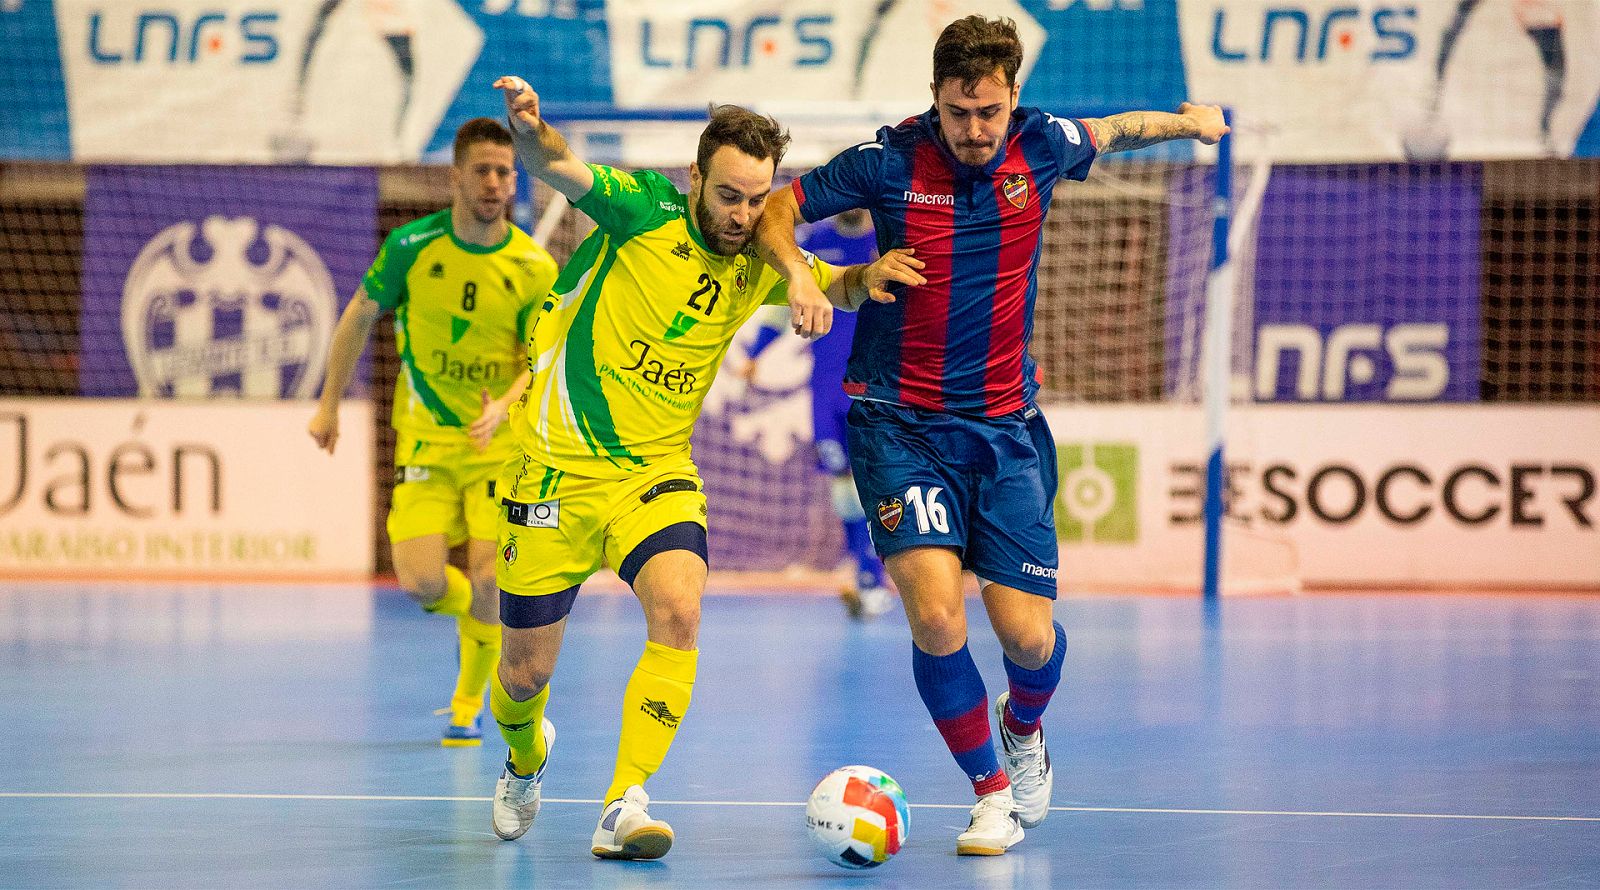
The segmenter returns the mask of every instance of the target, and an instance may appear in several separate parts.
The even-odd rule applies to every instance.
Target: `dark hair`
[[[960,80],[964,92],[972,93],[978,83],[994,74],[997,68],[1002,72],[1008,87],[1014,85],[1023,58],[1023,47],[1014,22],[1008,18],[989,19],[972,14],[947,25],[937,39],[933,52],[933,81],[936,89],[949,78]]]
[[[467,121],[458,128],[453,142],[453,162],[460,165],[471,145],[481,142],[488,142],[509,147],[513,145],[512,135],[508,129],[496,119],[485,117],[479,117]]]
[[[710,105],[709,112],[710,120],[699,138],[696,161],[701,175],[705,177],[711,156],[722,146],[731,146],[758,160],[772,159],[775,169],[780,163],[790,142],[790,135],[773,117],[761,115],[736,105]]]

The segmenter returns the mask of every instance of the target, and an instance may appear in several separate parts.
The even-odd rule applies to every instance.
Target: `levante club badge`
[[[1002,191],[1007,200],[1020,210],[1025,208],[1028,200],[1029,187],[1027,179],[1023,174],[1017,173],[1008,177],[1002,184]]]
[[[881,525],[889,532],[895,532],[903,517],[904,507],[903,503],[897,496],[881,500],[877,506],[877,517]]]

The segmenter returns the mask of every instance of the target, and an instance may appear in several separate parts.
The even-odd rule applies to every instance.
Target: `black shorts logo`
[[[645,699],[640,710],[646,713],[664,726],[670,728],[677,728],[681,718],[673,714],[667,704],[663,701]]]

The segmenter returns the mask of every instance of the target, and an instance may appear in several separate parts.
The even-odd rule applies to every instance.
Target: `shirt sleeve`
[[[682,198],[673,184],[664,175],[652,170],[631,173],[601,164],[587,164],[594,174],[594,183],[589,193],[573,205],[594,220],[600,229],[614,235],[626,237],[653,229],[685,212]]]
[[[385,240],[372,264],[363,277],[362,285],[368,297],[375,301],[385,310],[392,311],[406,299],[406,272],[415,253],[402,246],[400,229],[395,229]]]
[[[807,251],[801,250],[811,270],[812,277],[819,289],[826,291],[840,270]],[[788,299],[788,282],[775,274],[777,281],[763,301],[763,305],[775,305],[786,304]]]
[[[1057,164],[1060,178],[1082,181],[1086,178],[1098,152],[1087,127],[1078,119],[1054,116],[1043,112],[1045,135]]]
[[[880,131],[878,141],[859,144],[840,153],[823,166],[815,168],[794,181],[793,187],[802,217],[808,222],[814,222],[850,209],[872,209],[879,199],[887,131]]]

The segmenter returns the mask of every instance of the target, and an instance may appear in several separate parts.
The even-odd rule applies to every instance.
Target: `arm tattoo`
[[[1191,138],[1197,135],[1191,122],[1184,116],[1164,112],[1134,111],[1086,121],[1094,136],[1101,153],[1135,150],[1178,138]]]

